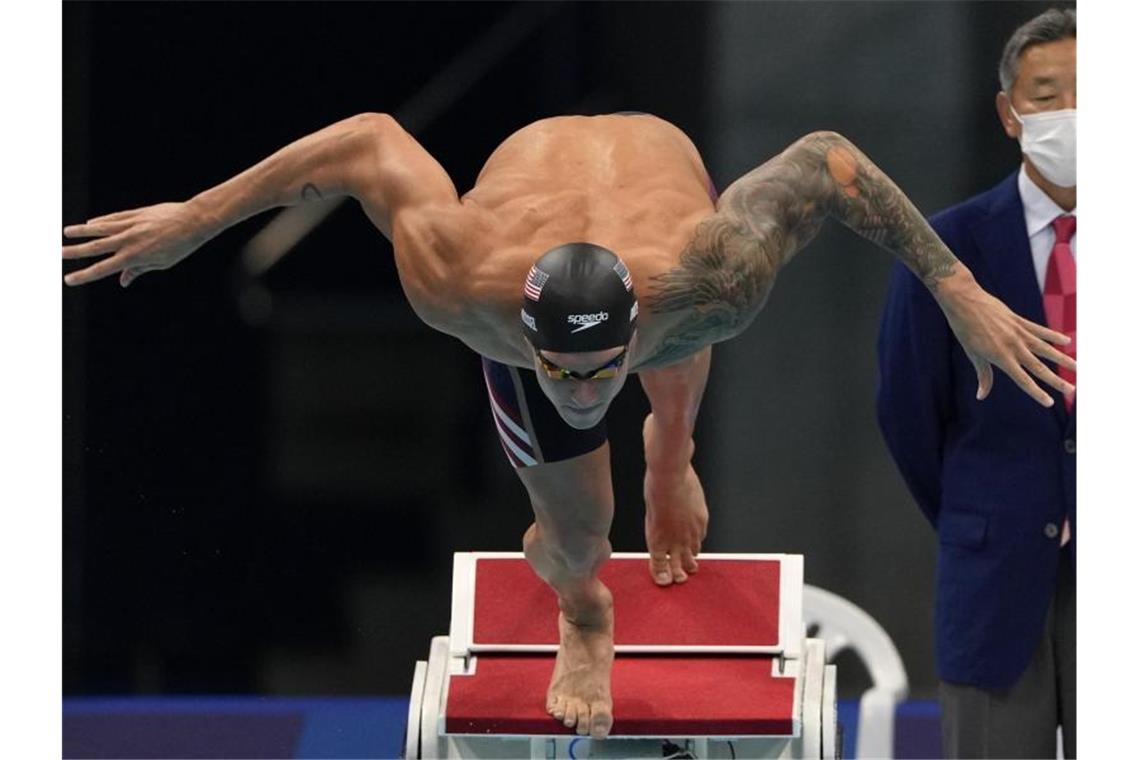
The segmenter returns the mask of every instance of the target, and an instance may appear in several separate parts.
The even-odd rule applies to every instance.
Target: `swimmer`
[[[65,237],[93,239],[63,247],[63,259],[105,258],[65,276],[67,285],[80,285],[115,275],[125,287],[144,274],[172,267],[224,229],[263,210],[337,196],[353,197],[391,243],[406,298],[425,323],[464,342],[481,356],[494,420],[505,452],[530,496],[535,518],[522,539],[526,558],[558,596],[560,645],[546,700],[547,712],[579,734],[603,739],[612,727],[613,603],[597,572],[612,551],[608,538],[614,507],[604,415],[631,373],[637,373],[652,407],[644,422],[646,529],[650,574],[657,584],[681,583],[698,570],[697,558],[707,530],[708,510],[700,481],[692,466],[692,433],[710,367],[711,345],[742,333],[764,305],[780,269],[811,240],[829,216],[902,260],[929,288],[977,371],[979,400],[990,391],[994,364],[1043,406],[1053,401],[1034,379],[1067,395],[1073,391],[1045,362],[1073,368],[1074,362],[1053,346],[1069,339],[1018,316],[979,287],[895,184],[850,141],[832,132],[812,132],[729,186],[718,201],[698,150],[678,127],[651,115],[564,116],[537,121],[507,138],[488,158],[472,189],[460,196],[445,170],[389,115],[363,113],[301,138],[244,172],[188,200],[108,214],[64,229]]]

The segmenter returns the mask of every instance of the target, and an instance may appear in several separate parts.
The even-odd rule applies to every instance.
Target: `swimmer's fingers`
[[[82,285],[102,279],[127,269],[130,263],[130,255],[125,251],[121,251],[115,255],[100,261],[86,268],[67,274],[64,279],[66,284],[70,286]]]
[[[1068,345],[1072,340],[1066,334],[1056,331],[1025,318],[1018,316],[1018,320],[1023,328],[1036,337],[1046,342],[1058,345]]]
[[[121,231],[116,234],[89,241],[85,243],[62,247],[62,259],[70,259],[87,258],[112,253],[120,249],[127,240],[127,231]],[[77,237],[87,237],[91,235],[73,235]]]
[[[1021,365],[1040,380],[1067,396],[1075,392],[1075,387],[1060,377],[1034,355],[1029,349],[1025,349],[1019,356]]]
[[[65,259],[83,258],[115,253],[111,258],[97,265],[68,275],[64,280],[70,285],[84,284],[130,268],[119,281],[125,286],[141,273],[170,268],[188,256],[220,230],[185,203],[165,203],[102,217],[65,229],[65,235],[74,236],[97,235],[97,239],[63,249]]]
[[[976,397],[979,401],[987,398],[992,389],[994,377],[992,366],[988,361],[979,357],[969,354],[967,354],[976,371],[978,382]]]
[[[1044,407],[1050,407],[1054,404],[1052,397],[1037,384],[1022,366],[1019,357],[1015,356],[1001,358],[996,364],[1015,384]]]
[[[1040,357],[1052,362],[1060,366],[1068,367],[1069,369],[1076,370],[1076,363],[1075,359],[1053,347],[1052,345],[1042,340],[1032,340],[1026,343],[1030,351]]]
[[[120,285],[125,288],[129,286],[132,282],[144,273],[149,271],[153,271],[152,269],[139,267],[129,267],[121,271],[119,281]]]
[[[63,231],[64,236],[70,238],[101,238],[120,233],[130,228],[132,224],[132,220],[108,221],[92,221],[82,224],[66,226]]]
[[[1063,392],[1071,392],[1071,387],[1041,362],[1037,348],[1041,342],[1064,345],[1071,341],[1068,337],[1016,315],[1004,304],[975,284],[970,288],[949,291],[942,303],[950,325],[978,373],[979,385],[977,398],[985,398],[992,384],[992,366],[1001,370],[1023,391],[1045,407],[1053,406],[1053,397],[1037,384],[1034,378]]]

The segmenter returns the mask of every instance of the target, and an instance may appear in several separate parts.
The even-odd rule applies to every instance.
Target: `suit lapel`
[[[1043,326],[1048,324],[1044,311],[1042,295],[1038,284],[1025,223],[1024,209],[1020,198],[1016,172],[998,186],[989,213],[970,230],[981,255],[973,265],[982,269],[977,278],[982,285],[1016,313]],[[1045,389],[1056,399],[1052,410],[1059,425],[1064,429],[1068,422],[1062,396],[1049,387]]]
[[[988,214],[975,224],[971,231],[981,255],[975,265],[981,265],[985,275],[977,277],[989,291],[1017,313],[1040,324],[1046,324],[1042,297],[1037,281],[1025,223],[1024,212],[1017,186],[1016,173],[999,186]]]

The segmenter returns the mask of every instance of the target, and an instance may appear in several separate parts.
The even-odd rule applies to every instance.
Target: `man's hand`
[[[193,211],[189,203],[164,203],[89,219],[85,224],[64,227],[64,236],[71,238],[97,238],[84,243],[62,247],[63,259],[78,259],[113,254],[97,263],[65,276],[67,285],[81,285],[118,273],[120,284],[125,287],[141,274],[150,271],[168,269],[185,258],[212,237],[200,216]]]
[[[650,571],[655,583],[663,586],[686,581],[688,573],[695,573],[698,569],[696,558],[706,535],[709,516],[704,494],[698,477],[690,463],[679,476],[658,474],[651,468],[647,468],[644,490],[646,509],[645,527],[647,544],[650,555]]]
[[[992,365],[997,365],[1024,391],[1045,407],[1053,406],[1053,398],[1034,381],[1030,374],[1067,396],[1074,392],[1074,387],[1054,373],[1041,359],[1076,370],[1076,361],[1052,345],[1067,345],[1070,341],[1068,337],[1017,315],[1000,301],[978,286],[971,277],[950,276],[941,281],[935,294],[955,334],[975,368],[978,378],[977,399],[982,400],[991,392],[993,381]]]

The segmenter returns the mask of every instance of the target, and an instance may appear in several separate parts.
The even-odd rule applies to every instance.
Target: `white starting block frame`
[[[721,560],[774,560],[780,563],[778,640],[774,645],[733,646],[615,645],[615,653],[691,654],[772,654],[772,676],[795,679],[790,735],[665,736],[655,737],[614,735],[603,741],[567,734],[552,717],[550,734],[516,735],[459,734],[446,732],[446,708],[451,677],[474,674],[480,652],[556,652],[558,643],[516,645],[473,641],[476,564],[480,559],[524,559],[522,552],[470,552],[454,554],[451,635],[432,638],[429,659],[415,663],[404,752],[404,758],[535,758],[542,760],[597,758],[839,758],[840,742],[837,726],[835,665],[826,665],[826,643],[821,639],[806,639],[803,618],[802,556],[782,554],[701,554],[702,562]],[[614,553],[613,559],[639,559],[648,564],[647,553]]]

